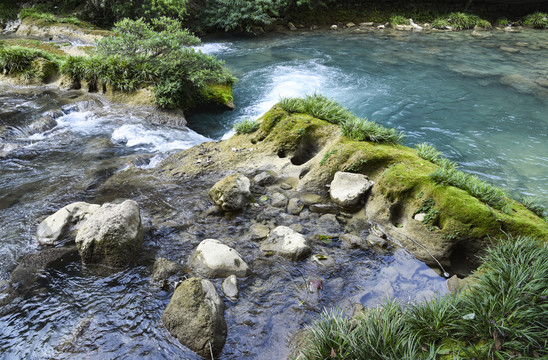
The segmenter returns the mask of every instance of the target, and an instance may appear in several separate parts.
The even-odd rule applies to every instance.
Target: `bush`
[[[548,27],[548,14],[539,12],[536,12],[536,13],[526,16],[523,22],[525,24],[523,25],[531,26],[535,28],[543,29],[547,27]]]
[[[302,358],[309,360],[316,359],[435,359],[440,355],[452,354],[457,358],[497,359],[522,358],[545,358],[548,354],[546,343],[548,328],[548,307],[546,301],[548,294],[548,248],[533,239],[520,237],[516,238],[509,237],[500,241],[499,245],[488,250],[481,266],[471,277],[471,284],[466,291],[403,307],[396,302],[387,302],[381,308],[370,309],[351,320],[338,310],[323,313],[319,320],[307,329],[306,341],[301,353]]]
[[[255,132],[260,127],[260,123],[257,122],[253,120],[249,119],[246,118],[235,123],[233,126],[234,131],[238,134],[247,134]]]
[[[476,25],[480,27],[487,28],[491,28],[491,24],[486,20],[482,19],[475,15],[472,15],[460,12],[452,12],[447,17],[435,19],[432,24],[432,27],[440,29],[444,29],[448,26],[456,30],[462,30],[474,28]]]
[[[394,15],[390,17],[390,21],[389,21],[391,26],[402,25],[408,25],[410,24],[410,20],[407,18],[403,16],[398,15]]]
[[[58,60],[58,58],[44,51],[37,49],[33,49],[17,46],[7,46],[0,44],[0,70],[8,75],[13,75],[23,73],[29,71],[34,60],[40,58],[46,59],[54,62]]]

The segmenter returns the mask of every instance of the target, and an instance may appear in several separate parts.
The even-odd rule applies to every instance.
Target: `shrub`
[[[29,70],[33,61],[39,58],[43,58],[52,61],[56,61],[58,58],[44,51],[37,49],[31,49],[19,46],[6,46],[0,44],[0,69],[5,73],[11,75],[22,73]]]
[[[432,27],[440,29],[443,29],[447,26],[449,26],[456,30],[461,30],[470,29],[477,25],[477,26],[485,28],[491,28],[491,24],[486,20],[484,20],[475,15],[472,15],[460,12],[454,12],[449,14],[446,18],[438,18],[433,21]]]
[[[391,26],[402,25],[409,25],[410,23],[409,19],[403,16],[398,15],[394,15],[390,17],[390,21],[389,21]]]
[[[437,297],[426,302],[413,304],[403,307],[396,302],[388,302],[378,309],[369,309],[351,320],[338,310],[323,313],[319,320],[307,329],[306,343],[301,352],[303,359],[435,359],[437,355],[452,354],[459,358],[495,359],[524,358],[545,358],[548,354],[546,343],[548,308],[546,301],[548,294],[548,248],[544,245],[540,246],[536,240],[522,237],[514,238],[510,237],[500,241],[498,246],[488,249],[480,267],[471,277],[471,285],[459,294]]]
[[[449,26],[450,26],[450,24],[448,20],[443,18],[436,18],[432,23],[432,27],[438,29],[444,29]]]
[[[548,27],[548,14],[539,12],[536,12],[525,17],[524,22],[523,20],[524,25],[531,26],[535,28],[543,29],[547,27]]]
[[[247,134],[255,132],[260,127],[260,123],[257,122],[253,120],[245,118],[245,119],[236,122],[233,126],[234,131],[238,134]]]
[[[318,94],[307,95],[303,98],[285,98],[280,101],[280,105],[284,110],[289,112],[306,113],[312,116],[340,126],[344,135],[353,140],[359,141],[363,141],[367,140],[382,143],[396,144],[401,142],[404,136],[402,133],[394,129],[388,129],[372,121],[365,119],[358,118],[349,111],[332,99]]]

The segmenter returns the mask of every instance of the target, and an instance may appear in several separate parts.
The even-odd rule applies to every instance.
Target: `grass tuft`
[[[535,12],[535,13],[529,15],[524,18],[523,24],[525,25],[535,27],[533,28],[543,29],[548,27],[548,14],[539,12]]]
[[[416,144],[417,151],[417,155],[422,158],[435,164],[443,168],[454,169],[458,168],[458,164],[449,160],[443,156],[444,155],[433,146],[427,143]]]
[[[444,17],[438,18],[433,21],[432,27],[439,29],[443,29],[449,26],[453,29],[458,30],[472,29],[476,26],[487,28],[492,28],[491,24],[486,20],[480,18],[479,16],[468,14],[461,12],[454,12]]]
[[[540,203],[539,199],[533,198],[522,198],[520,201],[525,207],[534,213],[538,216],[543,218],[547,218],[548,214],[546,208],[543,204]]]
[[[245,119],[237,121],[233,126],[234,131],[238,134],[247,134],[252,133],[259,129],[260,125],[261,124],[253,120],[245,118]]]
[[[488,251],[482,258],[483,264],[472,276],[468,290],[455,295],[439,296],[426,302],[413,304],[404,307],[394,301],[387,302],[380,308],[366,310],[350,321],[340,310],[324,311],[320,319],[307,329],[307,339],[299,358],[310,360],[335,358],[342,359],[435,359],[442,355],[452,354],[458,358],[497,359],[524,358],[544,358],[548,356],[547,340],[548,326],[548,305],[546,301],[548,294],[548,248],[531,238],[523,237],[514,238],[510,236]]]
[[[397,25],[410,25],[410,19],[400,15],[394,15],[390,17],[390,21],[389,22],[392,27],[396,26]]]
[[[382,143],[397,144],[401,142],[404,136],[402,133],[394,129],[388,129],[372,121],[365,119],[358,118],[331,98],[326,97],[322,95],[315,94],[313,95],[307,95],[303,98],[282,98],[279,105],[286,111],[293,113],[306,113],[312,116],[340,126],[344,135],[353,140],[360,141],[370,141]]]

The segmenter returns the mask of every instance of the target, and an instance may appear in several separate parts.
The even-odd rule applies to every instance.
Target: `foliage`
[[[429,176],[436,182],[445,185],[454,186],[467,192],[481,201],[495,208],[507,213],[509,204],[508,199],[509,195],[502,189],[485,182],[476,176],[471,174],[465,173],[454,168],[444,168],[442,167],[435,170]]]
[[[403,138],[403,134],[394,129],[388,129],[372,121],[365,119],[358,118],[349,111],[332,99],[321,95],[315,94],[313,95],[307,95],[303,98],[285,98],[280,101],[280,105],[284,110],[289,112],[306,113],[312,116],[340,126],[344,135],[354,140],[361,141],[369,141],[395,144],[400,143]]]
[[[456,169],[459,165],[444,157],[442,153],[436,149],[431,145],[427,143],[416,144],[417,151],[417,155],[422,158],[435,164],[443,168]]]
[[[545,218],[548,217],[548,214],[544,205],[540,203],[538,199],[530,198],[524,198],[519,201],[525,206],[525,207],[537,215],[537,216]]]
[[[97,41],[97,52],[86,58],[74,57],[69,56],[61,67],[61,72],[70,76],[74,79],[95,82],[99,80],[112,85],[116,90],[133,91],[144,85],[154,85],[157,105],[166,108],[188,108],[199,102],[208,84],[230,84],[235,80],[221,62],[190,47],[199,43],[199,39],[182,29],[179,21],[163,17],[148,22],[143,19],[135,20],[125,19],[115,24],[114,31],[115,35]]]
[[[391,26],[402,25],[409,25],[410,23],[410,19],[400,15],[394,15],[390,17],[390,21],[389,21]]]
[[[520,237],[516,238],[509,237],[490,249],[483,258],[483,264],[475,273],[467,290],[455,295],[439,296],[426,302],[413,304],[403,307],[394,301],[385,303],[381,308],[367,310],[350,321],[341,311],[324,312],[318,321],[308,328],[306,342],[300,354],[305,359],[435,359],[437,355],[453,353],[456,357],[490,359],[504,359],[518,357],[545,358],[548,354],[546,343],[548,309],[546,298],[548,294],[548,248],[533,239]]]
[[[2,20],[11,20],[16,19],[19,11],[18,7],[16,5],[9,1],[2,1],[2,3],[0,3],[0,25]]]
[[[7,46],[0,44],[0,70],[6,74],[11,75],[25,72],[30,70],[33,61],[39,58],[42,58],[54,61],[56,57],[40,49],[31,49],[19,46]]]
[[[30,17],[31,18],[40,19],[46,22],[51,23],[57,22],[58,23],[66,23],[73,24],[79,26],[85,25],[79,19],[74,16],[57,16],[51,13],[46,11],[41,7],[29,7],[21,9],[20,16],[22,18]]]
[[[247,134],[255,132],[260,127],[260,123],[257,122],[253,120],[245,118],[245,119],[236,122],[233,126],[234,131],[238,134]]]
[[[546,13],[536,12],[536,13],[526,16],[523,21],[524,25],[531,26],[535,28],[543,29],[548,27],[548,14]]]
[[[432,24],[432,27],[440,29],[444,29],[447,25],[456,30],[461,30],[470,29],[477,25],[477,26],[485,28],[491,28],[491,24],[486,20],[480,18],[479,16],[468,14],[461,12],[452,12],[448,16],[435,19]]]

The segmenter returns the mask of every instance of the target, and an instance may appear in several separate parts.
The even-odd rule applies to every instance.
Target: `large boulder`
[[[250,270],[248,266],[237,251],[224,244],[214,239],[205,239],[197,247],[191,257],[190,262],[191,266],[202,276],[208,278],[222,278],[227,277],[233,274],[239,277],[244,277],[249,275]]]
[[[242,174],[235,173],[221,180],[214,185],[209,192],[209,195],[216,205],[217,205],[224,210],[228,211],[239,210],[243,209],[247,204],[251,196],[250,189],[250,180]]]
[[[221,352],[226,340],[227,328],[224,316],[224,304],[217,292],[214,285],[208,280],[196,278],[192,278],[183,282],[178,286],[162,316],[162,321],[170,333],[179,340],[179,342],[204,358],[210,359],[212,354],[216,356]]]
[[[294,260],[299,260],[305,257],[311,253],[311,249],[308,245],[304,236],[288,227],[284,226],[279,226],[272,230],[267,240],[262,243],[260,247],[262,251],[268,252],[272,252],[281,256]]]
[[[127,200],[120,204],[114,204],[108,203],[103,205],[92,214],[78,232],[76,239],[76,244],[83,262],[88,263],[96,263],[114,267],[121,267],[126,265],[137,256],[141,249],[143,238],[143,229],[139,210],[139,206],[134,200]]]
[[[373,184],[365,175],[340,171],[335,173],[333,181],[331,182],[330,191],[330,196],[333,202],[344,208],[353,208],[358,206],[363,199],[368,190],[369,191]]]
[[[75,202],[62,208],[55,213],[49,216],[40,223],[37,229],[36,235],[38,243],[43,246],[52,246],[56,245],[70,232],[79,228],[96,210],[100,208],[100,205],[90,204],[83,202]]]

